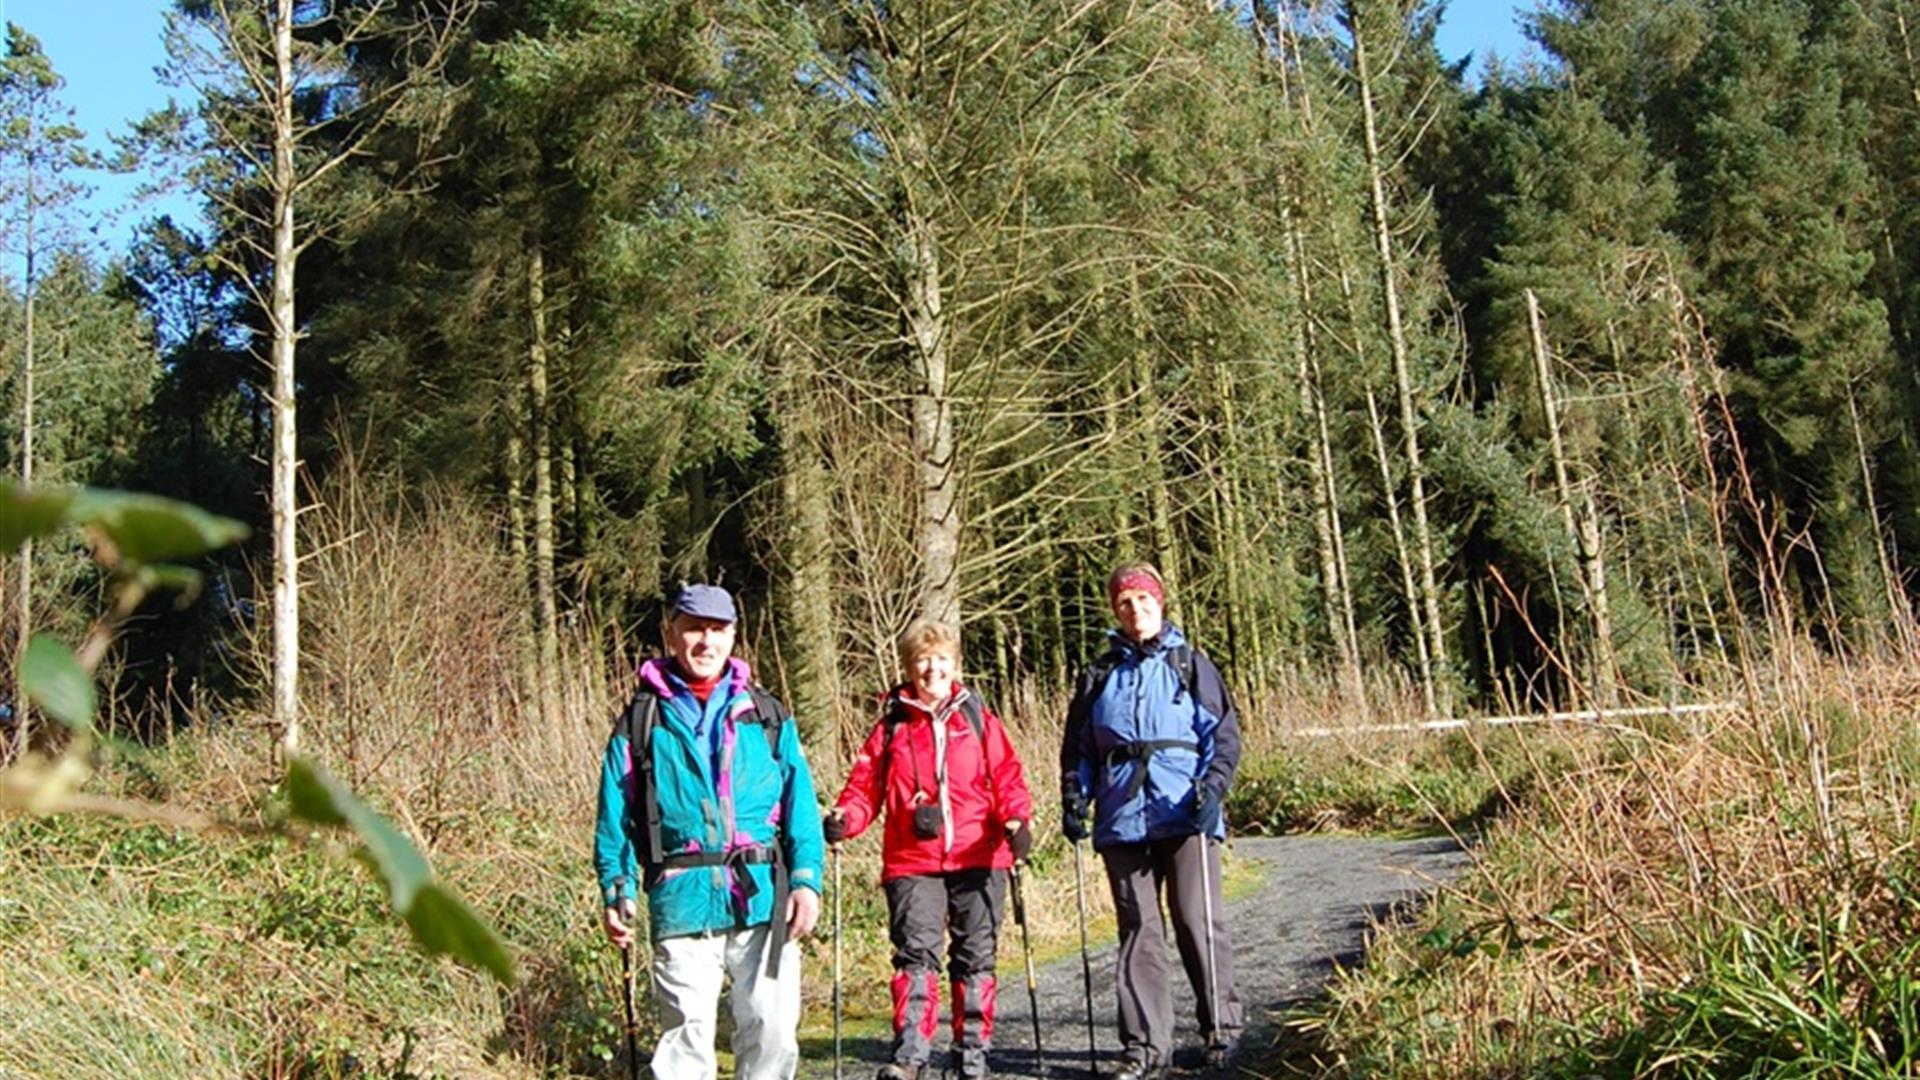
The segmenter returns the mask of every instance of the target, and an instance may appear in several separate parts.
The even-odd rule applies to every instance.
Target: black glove
[[[1072,842],[1077,843],[1086,840],[1089,835],[1089,803],[1085,793],[1075,788],[1062,795],[1061,826],[1063,834]]]
[[[848,832],[845,815],[837,811],[832,811],[823,817],[822,827],[825,840],[829,844],[837,844],[845,840]]]
[[[1222,823],[1223,807],[1223,793],[1210,784],[1201,784],[1196,788],[1194,820],[1200,832],[1209,835],[1219,829]]]
[[[1032,831],[1025,822],[1019,822],[1009,833],[1007,838],[1010,851],[1016,862],[1026,862],[1031,853],[1033,842]]]

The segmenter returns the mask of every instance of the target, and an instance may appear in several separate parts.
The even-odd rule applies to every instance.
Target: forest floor
[[[1317,993],[1337,968],[1354,966],[1362,959],[1371,928],[1399,914],[1469,866],[1470,857],[1448,838],[1390,839],[1333,835],[1235,838],[1232,859],[1242,867],[1227,914],[1240,992],[1249,1027],[1231,1074],[1263,1075],[1262,1062],[1278,1054],[1285,1035],[1280,1020],[1287,1009]],[[1046,1075],[1062,1080],[1084,1080],[1089,1077],[1083,968],[1076,952],[1047,960],[1036,972]],[[1022,974],[1010,973],[1002,962],[993,1069],[996,1074],[1036,1076],[1031,1013]],[[1111,1074],[1120,1062],[1113,995],[1115,950],[1109,922],[1091,950],[1094,1025],[1102,1074]],[[1170,948],[1168,962],[1173,975],[1177,1071],[1195,1070],[1200,1064],[1195,999]],[[863,1024],[861,1032],[843,1038],[843,1072],[853,1080],[866,1080],[886,1058],[884,1037]],[[815,1035],[803,1040],[801,1076],[815,1078],[833,1076],[832,1038]],[[1097,860],[1087,864],[1088,890],[1106,888]],[[1009,913],[1002,937],[1018,934]],[[945,1023],[937,1052],[944,1057]]]

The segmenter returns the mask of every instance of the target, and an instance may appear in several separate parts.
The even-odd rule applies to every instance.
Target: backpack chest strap
[[[729,865],[755,865],[778,863],[781,857],[780,850],[777,844],[763,847],[741,848],[731,852],[685,852],[666,855],[659,860],[659,864],[663,869],[672,870]]]
[[[1104,761],[1108,770],[1127,762],[1136,762],[1138,766],[1122,798],[1122,802],[1129,802],[1139,794],[1148,777],[1147,761],[1159,750],[1183,749],[1196,753],[1200,752],[1198,744],[1189,740],[1162,739],[1158,740],[1138,740],[1118,744],[1107,751]]]

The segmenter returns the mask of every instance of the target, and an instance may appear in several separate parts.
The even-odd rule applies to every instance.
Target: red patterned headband
[[[1117,577],[1110,582],[1109,595],[1110,604],[1122,593],[1131,590],[1143,591],[1152,595],[1157,602],[1164,603],[1164,588],[1162,583],[1150,573],[1142,570],[1132,570]]]

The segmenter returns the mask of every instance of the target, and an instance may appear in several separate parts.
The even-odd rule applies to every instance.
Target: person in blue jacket
[[[1108,579],[1108,596],[1119,627],[1110,633],[1110,649],[1080,675],[1069,711],[1061,753],[1063,831],[1075,844],[1090,837],[1105,866],[1118,921],[1118,1024],[1126,1059],[1118,1080],[1154,1080],[1166,1073],[1172,1058],[1173,1018],[1160,899],[1163,886],[1180,958],[1197,1001],[1206,1062],[1223,1068],[1236,1047],[1244,1023],[1223,916],[1219,846],[1226,837],[1223,802],[1237,768],[1240,744],[1237,716],[1218,668],[1164,618],[1165,586],[1150,563],[1121,564]]]
[[[747,663],[732,655],[738,615],[732,596],[716,585],[686,585],[674,595],[663,634],[668,657],[644,662],[633,699],[616,722],[603,761],[595,836],[595,864],[604,901],[603,927],[611,943],[624,950],[633,944],[637,889],[646,893],[652,954],[651,973],[662,1028],[650,1065],[659,1080],[713,1080],[718,1005],[724,977],[732,977],[734,1075],[741,1080],[791,1080],[799,1060],[800,966],[797,943],[819,920],[824,842],[814,788],[795,726],[780,703],[753,683]]]

